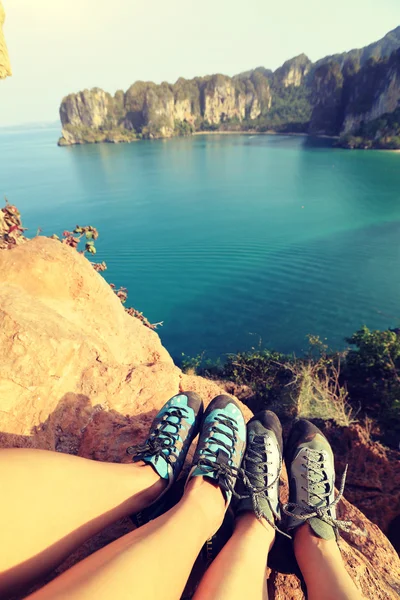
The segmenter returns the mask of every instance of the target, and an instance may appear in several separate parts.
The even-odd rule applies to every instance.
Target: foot
[[[285,450],[285,461],[288,469],[289,485],[289,503],[283,506],[283,510],[289,518],[288,529],[292,531],[307,522],[315,535],[326,540],[339,538],[339,529],[348,530],[350,523],[336,520],[336,506],[343,493],[345,473],[339,495],[335,500],[334,492],[335,476],[333,452],[328,441],[319,429],[310,422],[304,419],[299,419],[293,426]]]
[[[141,461],[151,465],[160,478],[166,481],[164,495],[176,480],[183,466],[187,453],[192,442],[198,432],[203,412],[203,404],[201,399],[195,392],[184,392],[171,398],[162,408],[155,418],[151,426],[149,435],[145,442],[137,447],[133,446],[127,449],[128,453],[133,455],[133,462]]]
[[[225,510],[228,506],[235,486],[238,470],[241,464],[246,442],[246,427],[244,417],[237,402],[227,395],[219,395],[211,402],[204,415],[197,447],[189,475],[188,482],[197,477],[201,477],[219,487],[222,492],[225,504]]]
[[[242,464],[242,476],[238,479],[237,492],[241,498],[238,502],[236,508],[237,514],[252,510],[258,519],[264,518],[276,530],[275,522],[280,520],[279,499],[279,480],[282,468],[282,454],[283,450],[282,429],[279,419],[272,411],[264,410],[255,415],[247,424],[247,445]]]

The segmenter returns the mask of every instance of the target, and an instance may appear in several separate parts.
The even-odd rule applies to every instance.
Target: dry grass
[[[348,426],[355,421],[355,414],[348,401],[348,394],[346,388],[339,385],[340,365],[337,367],[331,365],[327,366],[322,360],[315,363],[309,362],[293,365],[293,371],[294,379],[293,384],[296,391],[293,395],[293,399],[297,405],[297,412],[299,417],[308,418],[320,418],[326,420],[333,420],[338,426]]]

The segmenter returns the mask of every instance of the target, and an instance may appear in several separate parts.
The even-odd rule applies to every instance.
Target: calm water
[[[301,137],[269,136],[209,136],[121,145],[103,145],[63,148],[56,147],[57,128],[0,132],[0,191],[19,207],[31,234],[40,226],[46,234],[59,233],[77,224],[94,224],[100,231],[97,259],[108,262],[107,281],[129,288],[129,301],[152,321],[165,321],[159,335],[174,357],[203,352],[212,357],[262,344],[283,351],[304,351],[308,332],[326,338],[331,347],[343,347],[345,337],[364,324],[376,329],[400,324],[400,154],[331,149],[329,142],[311,141]]]

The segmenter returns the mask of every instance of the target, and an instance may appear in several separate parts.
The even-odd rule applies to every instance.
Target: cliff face
[[[0,250],[0,317],[2,325],[0,331],[0,448],[15,447],[36,448],[72,454],[101,461],[128,462],[126,447],[143,441],[153,417],[168,398],[179,391],[192,389],[202,396],[206,404],[222,390],[215,383],[196,376],[185,375],[175,366],[156,333],[125,312],[119,300],[105,281],[81,254],[57,241],[39,237],[7,250]],[[339,518],[352,521],[363,534],[347,534],[340,544],[347,569],[367,600],[395,600],[400,590],[400,563],[395,551],[382,532],[351,504],[344,500],[339,503]],[[80,559],[131,529],[133,525],[125,518],[89,541],[51,575],[53,577]],[[268,578],[269,598],[277,599],[305,600],[299,581],[294,575],[284,575],[271,571]],[[359,465],[361,452],[354,453],[354,446],[350,453],[357,475],[357,485],[370,486],[371,469],[366,473]],[[287,479],[283,473],[282,500],[287,496]],[[399,494],[394,485],[387,485],[387,493]],[[350,446],[339,443],[342,454]],[[250,411],[243,405],[246,418],[250,418]],[[390,503],[394,508],[396,497],[391,496]],[[373,487],[378,489],[380,485],[374,478]],[[372,515],[371,503],[364,504]],[[340,453],[340,461],[347,462],[346,457]]]
[[[345,112],[342,130],[346,133],[354,131],[364,122],[369,122],[376,119],[385,114],[394,112],[399,106],[400,98],[400,49],[391,55],[389,59],[384,60],[377,62],[371,61],[362,69],[357,74],[353,79],[352,86]]]
[[[268,109],[271,105],[271,94],[268,80],[257,72],[245,79],[233,78],[222,75],[215,75],[188,81],[182,78],[173,85],[166,83],[159,85],[149,82],[137,82],[130,87],[125,94],[121,91],[117,92],[114,97],[100,89],[96,88],[67,96],[63,101],[60,108],[60,114],[63,130],[62,145],[92,141],[108,141],[104,138],[128,133],[145,137],[170,137],[176,133],[177,124],[186,124],[188,134],[201,123],[216,125],[235,119],[242,122],[245,118],[256,119],[263,109]],[[86,139],[91,135],[94,139]]]
[[[0,0],[0,79],[3,79],[7,77],[12,75],[11,67],[7,48],[3,32],[3,27],[5,20],[5,14],[3,6]]]
[[[246,100],[244,94],[237,90],[232,79],[226,76],[220,75],[213,76],[205,85],[203,92],[203,103],[204,107],[203,114],[205,120],[212,124],[218,124],[227,119],[237,118],[241,121],[245,115],[245,108]]]
[[[312,63],[304,53],[292,59],[287,61],[278,69],[274,73],[275,78],[283,87],[287,87],[291,86],[298,87],[304,83],[306,75],[309,73]]]
[[[310,133],[335,135],[340,130],[342,110],[341,111],[344,79],[341,68],[337,62],[328,62],[317,67],[313,73],[312,86],[313,109],[309,129]]]
[[[350,132],[386,113],[391,113],[397,108],[400,97],[400,27],[366,48],[323,59],[314,64],[303,54],[287,61],[274,72],[261,68],[231,77],[220,74],[188,80],[181,78],[173,85],[164,82],[160,86],[150,82],[136,82],[125,92],[119,91],[113,96],[97,88],[69,95],[63,101],[60,108],[63,135],[59,143],[63,145],[78,143],[131,141],[142,138],[167,137],[212,129],[307,132],[334,135]]]

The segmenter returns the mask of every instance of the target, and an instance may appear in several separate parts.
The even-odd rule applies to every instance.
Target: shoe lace
[[[214,423],[210,428],[210,433],[223,435],[229,440],[229,444],[211,434],[206,441],[209,444],[214,444],[220,448],[213,450],[207,445],[202,449],[202,453],[198,459],[197,465],[205,467],[208,472],[215,475],[221,488],[230,493],[236,496],[237,494],[234,489],[235,480],[241,470],[232,464],[232,457],[237,441],[237,436],[238,428],[235,422],[231,417],[219,415],[215,417]],[[228,431],[221,429],[219,425],[226,427]]]
[[[248,442],[245,458],[240,472],[240,476],[246,489],[249,493],[245,495],[239,495],[240,499],[244,499],[250,497],[252,504],[253,510],[258,519],[264,518],[272,528],[291,540],[291,536],[284,532],[276,525],[274,520],[269,518],[261,508],[258,501],[260,496],[266,500],[273,515],[278,516],[273,508],[268,494],[268,490],[274,487],[279,481],[282,465],[282,458],[279,456],[278,472],[276,477],[269,483],[263,486],[256,485],[250,480],[254,479],[254,473],[246,469],[247,463],[251,463],[255,466],[258,473],[265,481],[267,472],[269,466],[273,465],[273,462],[269,460],[269,450],[271,447],[271,443],[269,439],[266,440],[263,436],[255,436],[252,440]]]
[[[324,462],[325,459],[324,454],[315,450],[308,450],[308,476],[304,475],[307,480],[307,488],[302,485],[302,489],[308,492],[308,494],[314,497],[323,504],[320,506],[311,505],[305,506],[295,503],[287,503],[282,506],[283,512],[290,517],[305,522],[314,517],[318,518],[335,529],[336,528],[346,532],[350,532],[352,523],[353,522],[336,519],[329,514],[331,509],[335,507],[343,496],[348,467],[348,465],[346,465],[337,497],[331,502],[328,500],[331,493],[330,483],[326,473]],[[302,512],[297,513],[293,512],[296,509]]]
[[[161,456],[171,465],[176,461],[175,446],[181,426],[181,421],[188,417],[188,411],[183,407],[170,407],[164,414],[160,421],[155,427],[148,438],[144,443],[128,447],[126,451],[128,455],[134,455],[134,460],[138,461],[149,456],[155,457],[156,463]],[[167,427],[171,427],[175,428],[175,432],[167,431]],[[178,419],[178,422],[174,422],[172,418]]]

